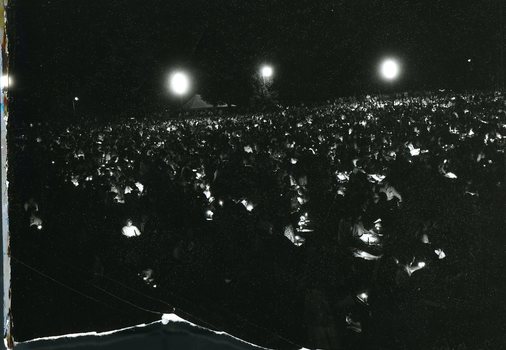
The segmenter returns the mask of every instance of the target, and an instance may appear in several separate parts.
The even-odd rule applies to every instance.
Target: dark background
[[[499,88],[504,82],[504,0],[462,0],[351,0],[273,0],[267,1],[193,0],[177,1],[155,0],[93,0],[85,1],[63,0],[23,1],[9,1],[8,22],[10,53],[10,70],[14,83],[11,93],[11,104],[17,120],[70,117],[73,97],[79,95],[78,110],[83,114],[108,115],[126,111],[160,111],[174,104],[166,87],[169,70],[177,67],[188,69],[194,77],[194,90],[211,103],[220,102],[247,105],[253,93],[252,83],[262,62],[272,63],[275,69],[274,89],[278,90],[280,102],[290,104],[325,100],[338,96],[389,91],[421,90],[442,88],[465,89],[475,88],[488,89]],[[389,55],[399,58],[403,67],[402,79],[394,84],[386,84],[378,79],[377,68],[381,58]]]

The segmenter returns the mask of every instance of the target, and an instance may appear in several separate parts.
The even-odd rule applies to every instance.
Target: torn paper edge
[[[155,321],[147,324],[145,323],[133,326],[126,327],[115,330],[101,332],[91,331],[90,332],[74,333],[62,335],[42,337],[31,339],[26,341],[18,342],[14,342],[14,345],[25,344],[42,341],[46,341],[62,339],[69,338],[74,338],[90,336],[105,336],[120,332],[137,328],[143,328],[161,321]]]
[[[93,331],[89,332],[67,334],[65,335],[41,337],[21,342],[15,342],[14,345],[31,343],[35,342],[56,340],[60,339],[84,337],[89,336],[106,336],[132,329],[139,328],[143,328],[151,325],[158,324],[166,325],[170,323],[184,323],[196,328],[208,331],[218,335],[225,336],[259,349],[272,350],[241,339],[223,331],[217,331],[201,326],[200,326],[182,318],[176,314],[172,313],[167,314],[163,314],[161,320],[156,321],[149,323],[145,323],[133,326],[131,326],[115,330],[100,332]]]
[[[222,331],[217,331],[201,326],[200,326],[182,318],[173,312],[168,314],[163,314],[161,320],[156,322],[160,322],[165,325],[171,322],[180,322],[185,323],[197,328],[209,331],[218,335],[223,335],[231,338],[254,347],[261,349],[271,350],[271,349],[259,346],[259,345],[249,342],[234,336],[226,332]]]
[[[15,345],[12,337],[11,330],[10,309],[11,305],[10,278],[11,271],[10,267],[9,246],[8,205],[7,157],[7,130],[8,110],[7,106],[8,98],[8,90],[2,88],[0,105],[1,111],[0,115],[1,123],[1,171],[2,213],[2,251],[3,293],[3,337],[6,348],[11,348]],[[0,57],[0,64],[2,68],[2,74],[8,75],[8,49],[7,26],[7,18],[8,0],[3,0],[2,4],[3,8],[2,28],[1,32],[2,40],[2,51]]]

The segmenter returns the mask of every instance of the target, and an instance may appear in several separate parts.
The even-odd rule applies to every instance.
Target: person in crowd
[[[125,225],[122,229],[122,235],[129,238],[133,237],[137,237],[141,235],[141,233],[138,228],[134,225],[131,219],[127,219]]]

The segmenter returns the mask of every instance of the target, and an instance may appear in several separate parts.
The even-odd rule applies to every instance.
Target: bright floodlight
[[[187,75],[188,74],[186,74],[182,72],[177,72],[173,74],[172,74],[170,78],[170,89],[174,94],[179,95],[183,95],[187,93],[189,89],[190,85],[189,79]]]
[[[74,98],[75,101],[79,101],[79,99],[77,96],[75,97]]]
[[[2,89],[6,89],[12,86],[12,80],[10,76],[6,75],[2,75],[0,83]]]
[[[393,80],[397,78],[400,70],[399,65],[397,61],[393,59],[387,59],[382,62],[380,70],[381,70],[381,74],[385,80]]]
[[[271,66],[265,65],[261,67],[261,74],[263,78],[268,78],[272,77],[273,73],[273,68]]]

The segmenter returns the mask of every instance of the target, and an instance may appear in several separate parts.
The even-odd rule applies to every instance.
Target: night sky
[[[161,110],[174,103],[166,87],[168,73],[175,67],[188,69],[194,77],[194,92],[201,93],[208,101],[247,105],[252,93],[252,83],[262,62],[273,63],[276,73],[273,87],[278,92],[280,102],[291,104],[323,100],[340,96],[388,91],[413,91],[442,88],[465,89],[472,88],[491,89],[499,87],[503,80],[501,49],[504,45],[504,0],[476,0],[472,1],[396,0],[390,1],[368,0],[333,1],[309,0],[234,1],[98,0],[76,1],[71,0],[13,1],[9,3],[8,28],[11,59],[10,68],[15,86],[11,92],[13,108],[19,112],[19,118],[59,118],[72,112],[72,98],[79,95],[79,111],[84,114],[112,114],[129,110],[149,111]],[[384,84],[376,73],[380,59],[386,56],[398,57],[404,68],[402,78],[394,84]]]

